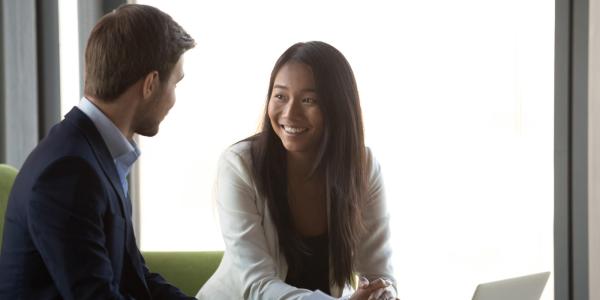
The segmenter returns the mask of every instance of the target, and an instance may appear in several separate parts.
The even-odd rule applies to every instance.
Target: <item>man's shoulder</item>
[[[24,176],[36,178],[53,166],[62,165],[85,165],[93,168],[98,163],[93,149],[85,135],[77,128],[63,120],[63,121],[54,126],[47,136],[34,148],[25,161],[19,173]]]
[[[92,148],[84,134],[84,133],[64,121],[53,127],[49,134],[41,141],[32,152],[30,156],[38,156],[45,157],[49,160],[55,160],[67,156],[80,156],[83,158],[89,157],[92,153]]]

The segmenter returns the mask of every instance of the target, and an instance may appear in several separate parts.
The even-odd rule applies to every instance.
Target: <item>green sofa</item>
[[[194,297],[202,285],[207,281],[217,268],[223,256],[223,251],[215,251],[213,252],[143,252],[144,258],[149,269],[153,272],[160,273],[168,281],[179,288],[185,293]]]
[[[8,197],[16,176],[17,174],[17,170],[9,165],[4,164],[0,164],[0,248],[1,250],[2,242],[3,238],[2,237],[4,229],[3,228],[5,212],[6,212]]]
[[[218,266],[224,253],[220,251],[214,251],[212,252],[144,252],[143,255],[149,269],[153,272],[159,273],[165,277],[169,282],[178,287],[185,293],[189,295],[194,296],[200,288],[214,272]],[[0,164],[0,248],[1,250],[4,218],[9,194],[17,174],[17,170],[9,165]]]

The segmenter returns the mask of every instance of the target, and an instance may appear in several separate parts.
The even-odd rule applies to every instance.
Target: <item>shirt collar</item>
[[[128,140],[110,119],[88,99],[83,96],[77,107],[91,119],[101,136],[107,146],[110,153],[115,163],[119,163],[125,165],[129,169],[141,154],[139,149],[133,140]]]

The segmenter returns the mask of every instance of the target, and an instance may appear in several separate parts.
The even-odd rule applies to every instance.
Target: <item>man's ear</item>
[[[150,98],[156,91],[158,91],[160,84],[160,80],[158,71],[153,71],[149,73],[144,77],[144,79],[142,88],[143,90],[143,98],[146,99]]]

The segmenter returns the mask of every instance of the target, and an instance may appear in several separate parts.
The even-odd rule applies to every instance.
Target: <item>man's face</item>
[[[160,124],[169,111],[173,106],[176,100],[175,91],[177,84],[183,77],[183,57],[181,57],[173,69],[168,79],[159,83],[159,87],[152,95],[149,99],[144,101],[139,109],[134,126],[135,132],[144,136],[153,136],[158,133]]]

